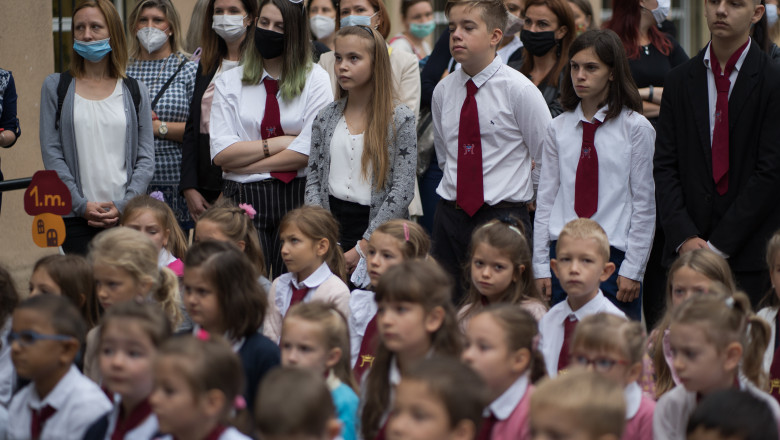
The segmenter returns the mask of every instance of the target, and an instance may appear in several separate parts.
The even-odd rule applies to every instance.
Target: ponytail
[[[174,330],[182,323],[183,319],[182,306],[179,294],[178,278],[173,271],[166,267],[159,268],[159,283],[156,289],[152,293],[154,300],[159,303],[163,311],[170,322]]]

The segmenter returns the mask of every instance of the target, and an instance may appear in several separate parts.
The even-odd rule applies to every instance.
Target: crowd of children
[[[405,219],[414,185],[413,111],[394,100],[393,59],[370,16],[343,26],[334,38],[338,99],[315,116],[313,104],[329,100],[325,74],[310,62],[305,23],[297,1],[263,0],[254,42],[243,64],[216,81],[211,154],[225,172],[224,196],[199,214],[190,246],[170,207],[156,197],[141,195],[122,203],[119,226],[106,229],[89,242],[87,258],[60,254],[38,260],[29,278],[29,297],[20,296],[7,272],[0,267],[0,439],[375,440],[775,440],[780,438],[780,233],[769,198],[780,147],[769,141],[777,134],[754,117],[755,130],[721,124],[729,106],[729,80],[739,101],[750,90],[735,76],[779,74],[748,36],[750,25],[761,19],[765,5],[757,0],[708,0],[706,8],[713,39],[704,53],[673,73],[656,128],[641,114],[642,104],[621,39],[613,31],[588,31],[564,44],[523,30],[530,45],[556,47],[563,66],[560,102],[563,112],[553,120],[538,87],[495,55],[507,24],[507,7],[501,0],[451,0],[446,4],[452,57],[460,67],[438,83],[431,101],[435,150],[443,174],[432,238],[418,223]],[[683,90],[685,68],[713,84],[709,99],[713,115],[707,152],[707,186],[683,173],[700,151],[687,151],[688,134],[678,121],[697,116]],[[648,332],[641,322],[642,280],[653,243],[657,212],[666,232],[668,271],[665,317]],[[767,268],[772,286],[754,314],[751,300]],[[333,138],[356,145],[358,132],[365,134],[357,150],[330,149]],[[779,86],[758,94],[756,107],[779,94]],[[261,122],[238,113],[263,104]],[[754,139],[746,153],[728,146]],[[261,140],[243,138],[250,130],[263,131]],[[268,98],[248,105],[241,98]]]

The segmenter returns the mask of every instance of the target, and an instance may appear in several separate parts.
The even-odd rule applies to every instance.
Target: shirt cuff
[[[633,266],[629,264],[624,260],[620,267],[618,275],[632,280],[641,282],[643,278],[644,273],[644,269],[639,267]]]
[[[729,257],[730,256],[726,254],[718,249],[709,241],[707,241],[707,244],[712,251],[718,255],[725,259],[728,259]]]
[[[676,253],[679,254],[680,249],[685,242],[692,238],[698,237],[695,235],[687,238],[676,247],[675,250]]]
[[[551,269],[549,263],[545,265],[541,264],[533,264],[533,268],[534,274],[535,279],[546,278],[551,278]]]

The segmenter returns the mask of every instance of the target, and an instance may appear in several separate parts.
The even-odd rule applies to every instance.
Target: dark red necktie
[[[469,216],[473,216],[484,203],[482,156],[481,139],[477,103],[474,96],[478,89],[471,79],[466,84],[467,94],[461,110],[458,137],[457,184],[457,203]]]
[[[147,398],[134,408],[128,417],[124,418],[123,413],[124,409],[121,407],[117,421],[116,428],[111,436],[111,440],[123,440],[126,434],[136,428],[147,419],[153,412]]]
[[[353,370],[353,373],[359,384],[364,374],[372,365],[375,358],[375,354],[378,346],[377,331],[376,316],[374,316],[368,324],[361,343],[359,355],[355,366]]]
[[[594,123],[582,121],[583,134],[582,139],[581,153],[576,172],[575,185],[575,202],[574,209],[578,217],[583,218],[590,218],[598,210],[598,199],[599,175],[598,157],[594,143],[595,133],[596,129],[603,123],[596,119]]]
[[[776,340],[774,355],[769,371],[769,387],[770,385],[769,393],[780,403],[780,345],[778,345]],[[774,325],[776,329],[780,326],[778,320],[780,316],[776,316]],[[776,332],[776,338],[780,338],[780,333]]]
[[[31,419],[31,439],[36,440],[40,437],[45,424],[48,419],[55,414],[57,410],[49,405],[47,405],[39,410],[31,409],[32,416]]]
[[[720,195],[724,195],[728,190],[729,150],[729,121],[728,104],[729,92],[731,83],[729,78],[735,67],[736,63],[744,50],[748,46],[750,39],[732,55],[725,66],[725,71],[721,72],[720,65],[710,43],[710,65],[712,69],[716,85],[717,97],[712,142],[712,165],[713,177],[717,191]]]
[[[476,440],[490,440],[492,436],[492,431],[497,421],[498,421],[495,415],[491,411],[489,416],[483,418],[481,426],[476,438]]]
[[[290,303],[290,307],[303,301],[305,297],[309,290],[309,288],[303,284],[301,288],[295,288],[291,281],[291,287],[293,294]]]
[[[281,136],[285,134],[281,126],[280,119],[280,113],[279,104],[276,95],[278,92],[278,81],[270,77],[266,77],[263,81],[266,91],[266,102],[264,114],[261,124],[261,135],[262,139],[267,139]],[[297,171],[288,171],[286,172],[270,172],[271,176],[287,183],[293,180],[297,175]]]
[[[564,330],[564,338],[559,355],[558,364],[558,371],[565,370],[569,364],[570,352],[570,345],[578,320],[573,314],[566,317],[563,322]]]

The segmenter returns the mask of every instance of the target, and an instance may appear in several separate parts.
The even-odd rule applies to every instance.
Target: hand
[[[157,114],[156,115],[156,111],[152,111],[151,116],[152,114],[152,120],[158,120],[159,118]]]
[[[190,188],[183,191],[184,196],[190,213],[193,219],[193,220],[197,221],[200,215],[207,209],[211,207],[211,206],[203,196],[194,188]]]
[[[107,228],[114,226],[119,222],[119,211],[112,202],[98,202],[93,204],[98,207],[90,213],[89,212],[88,225],[92,227]],[[89,207],[89,201],[88,203],[88,209]]]
[[[346,261],[346,265],[347,271],[350,275],[353,272],[359,261],[360,257],[355,247],[350,250],[344,253],[344,256]]]
[[[640,289],[640,282],[619,275],[617,281],[618,291],[616,296],[619,301],[626,302],[630,302],[634,300],[639,297]]]
[[[546,297],[547,301],[551,301],[551,278],[540,278],[535,280],[536,286],[540,293]]]
[[[681,255],[687,252],[692,251],[698,249],[710,249],[706,241],[698,237],[691,237],[685,241],[682,245],[679,250],[679,254]]]

